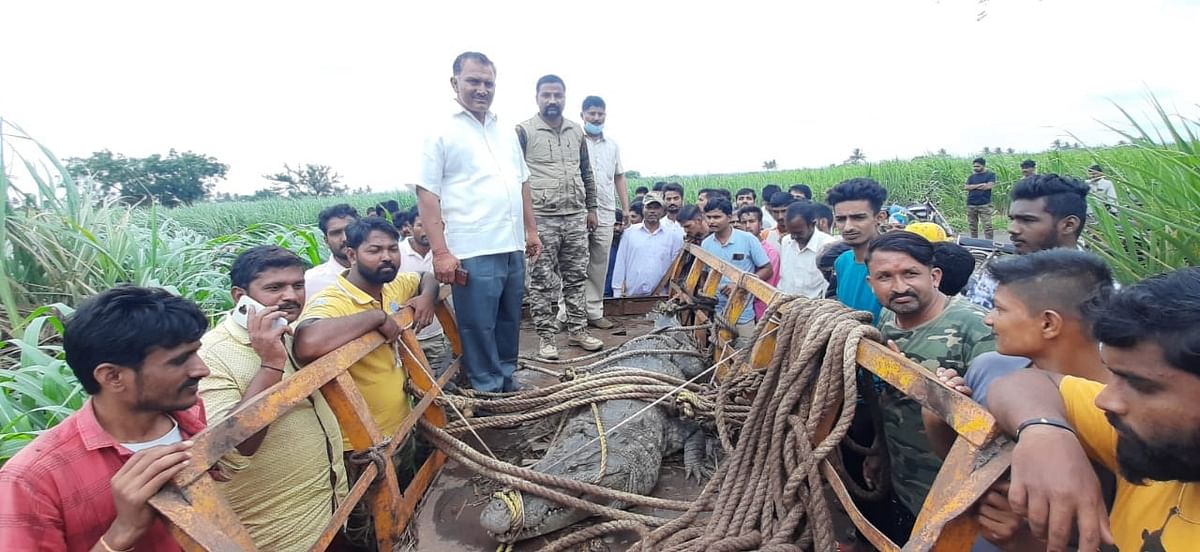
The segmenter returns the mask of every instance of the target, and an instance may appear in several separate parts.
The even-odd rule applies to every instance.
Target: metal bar
[[[192,550],[206,550],[215,552],[255,550],[255,546],[248,532],[216,488],[216,483],[210,478],[203,478],[185,489],[169,485],[151,498],[150,503],[168,521],[174,535],[187,537],[179,540]],[[195,514],[203,512],[211,513],[207,516]]]
[[[346,497],[330,519],[317,542],[312,545],[309,552],[321,552],[327,549],[341,529],[356,505],[360,501],[371,485],[378,474],[378,470],[374,464],[367,464],[360,473],[358,481],[351,487]]]

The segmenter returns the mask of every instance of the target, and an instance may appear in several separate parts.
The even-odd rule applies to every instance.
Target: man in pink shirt
[[[762,227],[763,212],[758,206],[748,205],[738,210],[738,218],[742,225],[743,230],[755,236],[763,236]],[[769,239],[760,239],[769,260],[773,273],[772,277],[766,281],[773,286],[777,286],[780,278],[780,256],[777,248]],[[760,319],[768,306],[761,300],[755,300],[754,307],[756,320]]]
[[[81,409],[28,444],[0,470],[0,550],[95,551],[172,551],[181,549],[147,501],[188,464],[192,437],[205,427],[205,412],[198,396],[198,383],[209,371],[196,353],[209,321],[195,304],[159,289],[120,286],[86,300],[66,324],[63,343],[66,360],[90,397]]]

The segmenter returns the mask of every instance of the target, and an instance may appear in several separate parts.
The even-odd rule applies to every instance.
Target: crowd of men
[[[538,113],[512,130],[489,111],[496,87],[496,65],[483,54],[468,51],[454,60],[450,83],[457,97],[427,134],[412,181],[419,201],[414,211],[384,204],[363,216],[347,204],[322,210],[318,223],[332,257],[312,269],[289,250],[267,244],[242,252],[228,269],[234,308],[213,327],[195,304],[159,289],[124,286],[102,292],[85,301],[65,324],[63,351],[89,398],[82,409],[34,440],[0,470],[0,550],[174,550],[179,548],[147,501],[190,462],[193,436],[312,361],[361,336],[376,331],[393,343],[403,331],[391,315],[411,306],[422,354],[439,374],[453,356],[435,314],[442,285],[448,286],[462,345],[463,385],[482,392],[514,392],[522,304],[528,303],[542,358],[557,358],[560,332],[568,345],[591,351],[604,346],[588,329],[613,327],[603,313],[603,298],[661,294],[670,266],[689,242],[792,295],[835,299],[872,315],[888,345],[989,409],[1016,442],[1011,471],[972,511],[983,530],[976,550],[1063,550],[1071,540],[1082,551],[1115,542],[1122,550],[1186,550],[1200,537],[1200,446],[1200,268],[1182,269],[1118,289],[1104,261],[1080,248],[1091,192],[1105,208],[1115,208],[1115,193],[1098,166],[1089,172],[1090,185],[1070,177],[1038,173],[1030,160],[1010,193],[1008,234],[1018,254],[976,268],[974,258],[931,223],[888,224],[887,189],[868,177],[845,180],[816,202],[809,186],[701,190],[692,205],[678,182],[661,182],[628,194],[617,144],[604,135],[606,104],[594,95],[583,100],[580,125],[566,118],[566,84],[551,74],[534,85]],[[231,450],[209,472],[260,550],[300,550],[315,542],[360,473],[337,418],[319,392]],[[888,455],[868,457],[852,471],[869,487],[890,473],[890,500],[868,514],[893,540],[905,541],[955,435],[944,421],[895,389],[880,385],[881,436]],[[392,347],[380,347],[348,369],[381,433],[393,436],[411,407]],[[980,219],[990,239],[992,174],[980,158],[965,186],[973,235]],[[340,546],[370,548],[373,528],[367,511],[358,509],[338,537]],[[759,303],[732,322],[742,347],[766,306]],[[414,445],[409,438],[393,458],[402,480],[412,476]],[[730,282],[720,282],[717,313],[730,298]]]

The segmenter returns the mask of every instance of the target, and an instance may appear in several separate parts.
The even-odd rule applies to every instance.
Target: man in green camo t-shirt
[[[985,312],[966,301],[948,297],[937,290],[942,271],[933,267],[933,245],[923,237],[907,231],[893,231],[877,237],[870,243],[866,257],[869,283],[879,302],[885,307],[880,316],[880,330],[885,340],[892,341],[905,356],[935,373],[938,367],[954,369],[963,375],[973,359],[982,353],[995,351],[995,338],[990,328],[983,323]],[[919,512],[943,462],[934,452],[925,434],[920,403],[889,386],[880,399],[886,443],[891,460],[893,489],[900,503],[914,516]]]

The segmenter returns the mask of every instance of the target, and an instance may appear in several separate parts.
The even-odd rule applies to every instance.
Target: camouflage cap
[[[652,203],[656,203],[661,206],[665,205],[663,198],[661,193],[656,191],[652,191],[647,193],[643,196],[642,201],[643,205],[648,205]]]

